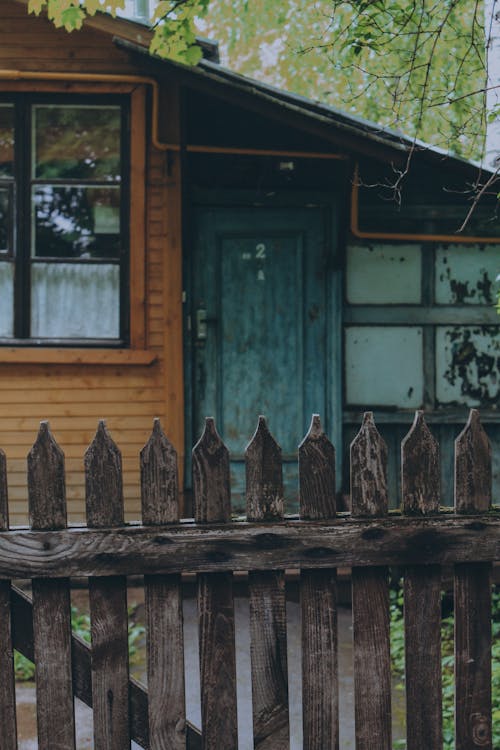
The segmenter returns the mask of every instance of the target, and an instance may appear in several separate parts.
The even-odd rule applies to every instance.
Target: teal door
[[[205,416],[215,416],[218,429],[230,452],[233,491],[244,508],[244,453],[261,413],[267,417],[270,429],[283,451],[286,511],[293,512],[297,509],[297,447],[307,429],[313,412],[320,412],[327,430],[335,389],[328,384],[331,378],[329,357],[332,351],[332,311],[328,303],[332,249],[327,240],[325,209],[320,207],[278,208],[198,208],[193,264],[192,336],[193,426],[195,441],[201,433]]]

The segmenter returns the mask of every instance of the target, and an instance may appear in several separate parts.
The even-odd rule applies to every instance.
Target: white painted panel
[[[347,299],[350,304],[417,304],[421,302],[421,248],[416,245],[395,245],[371,244],[369,245],[352,245],[347,248]]]
[[[345,337],[346,379],[346,397],[348,405],[361,405],[369,407],[388,406],[403,408],[417,408],[422,405],[424,393],[422,327],[369,326],[347,327]]]
[[[14,333],[14,268],[13,263],[0,261],[0,337],[13,337]]]
[[[120,333],[119,320],[119,266],[109,264],[96,264],[38,263],[32,265],[32,294],[31,337],[66,338],[119,338]]]
[[[436,397],[439,404],[462,404],[473,407],[482,406],[500,406],[500,326],[460,326],[450,327],[438,326],[436,330]]]
[[[435,299],[437,304],[484,304],[491,305],[495,302],[498,285],[496,279],[500,271],[500,245],[452,245],[445,247],[438,247],[436,254]]]

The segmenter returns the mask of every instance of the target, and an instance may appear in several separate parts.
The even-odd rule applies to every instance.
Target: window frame
[[[13,225],[10,232],[13,238],[12,250],[5,262],[13,262],[15,266],[14,313],[14,337],[0,339],[0,361],[5,361],[6,350],[15,362],[16,351],[22,360],[21,352],[26,348],[49,349],[53,351],[57,346],[67,350],[127,349],[140,348],[144,345],[144,335],[136,340],[131,336],[132,296],[130,271],[132,254],[136,250],[131,244],[133,217],[138,211],[132,209],[131,180],[133,151],[131,135],[133,118],[144,119],[144,112],[138,112],[133,91],[130,95],[120,92],[104,91],[68,94],[57,91],[42,93],[34,91],[4,92],[0,98],[0,104],[14,104],[15,153],[13,178],[0,179],[0,185],[10,185],[14,203],[12,209]],[[43,180],[32,174],[33,135],[32,124],[33,111],[35,105],[94,106],[119,106],[121,111],[121,154],[120,181],[112,183],[102,180],[88,180],[89,187],[97,186],[118,185],[120,189],[120,253],[116,261],[111,262],[120,268],[120,299],[119,335],[116,339],[92,338],[59,338],[35,337],[28,335],[31,319],[31,292],[30,269],[34,262],[82,264],[86,261],[80,259],[34,258],[31,253],[33,222],[32,190],[38,185],[51,184],[67,185],[85,183],[87,180]],[[136,146],[134,150],[135,159],[140,158],[144,173],[144,140],[140,157]],[[96,259],[96,263],[109,261]]]

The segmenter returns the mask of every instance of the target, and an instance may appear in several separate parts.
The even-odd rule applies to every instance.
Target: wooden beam
[[[200,572],[394,565],[444,564],[500,560],[500,509],[469,517],[446,513],[431,518],[408,518],[395,515],[380,519],[356,519],[347,517],[327,522],[286,521],[280,524],[235,522],[225,524],[197,525],[190,522],[156,528],[137,526],[109,529],[91,529],[80,527],[57,531],[10,530],[0,533],[0,579],[178,573],[183,571]]]
[[[2,347],[0,351],[0,364],[61,364],[76,365],[80,364],[97,365],[150,365],[156,361],[157,356],[155,352],[144,350],[120,349],[109,349],[105,348],[99,349],[54,348]]]

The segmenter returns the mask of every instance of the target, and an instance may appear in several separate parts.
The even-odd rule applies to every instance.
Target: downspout
[[[159,138],[158,132],[159,126],[159,88],[157,80],[150,77],[120,74],[77,73],[57,72],[43,72],[12,70],[0,70],[0,80],[28,80],[87,82],[104,83],[126,83],[152,86],[152,113],[151,142],[155,149],[162,151],[180,151],[180,145],[162,142]]]

